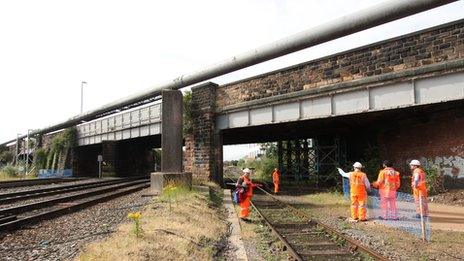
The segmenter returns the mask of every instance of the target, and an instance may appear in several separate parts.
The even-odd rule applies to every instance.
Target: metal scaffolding
[[[331,174],[335,173],[335,168],[346,165],[346,146],[344,140],[338,136],[320,136],[322,137],[300,139],[296,139],[281,141],[277,142],[278,154],[278,165],[284,179],[297,181],[306,180],[314,181],[317,186],[321,182],[327,182],[332,176]]]

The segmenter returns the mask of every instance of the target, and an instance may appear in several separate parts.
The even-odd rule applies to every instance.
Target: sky
[[[84,111],[89,110],[157,84],[168,81],[182,74],[194,71],[235,55],[356,11],[380,3],[384,0],[315,0],[311,1],[291,0],[238,0],[232,1],[210,0],[187,1],[93,0],[68,1],[58,0],[16,0],[0,2],[0,142],[15,138],[18,133],[26,133],[28,129],[38,129],[67,119],[80,113],[80,88],[82,80],[87,82],[84,91]],[[454,3],[336,40],[223,76],[213,79],[219,85],[327,55],[458,19],[464,18],[464,0]]]

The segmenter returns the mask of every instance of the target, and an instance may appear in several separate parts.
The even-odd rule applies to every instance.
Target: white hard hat
[[[251,170],[249,168],[245,168],[244,170],[243,168],[243,173],[251,173]]]
[[[411,161],[410,164],[411,165],[417,166],[421,166],[421,164],[419,160],[415,160],[415,159]]]
[[[353,165],[354,168],[362,168],[363,167],[361,163],[359,162],[355,162]]]

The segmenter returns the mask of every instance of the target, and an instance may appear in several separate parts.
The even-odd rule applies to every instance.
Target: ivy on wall
[[[34,156],[34,164],[37,169],[45,169],[60,170],[64,169],[69,152],[72,147],[76,146],[77,142],[77,128],[68,128],[54,137],[48,147],[42,148],[36,150]]]

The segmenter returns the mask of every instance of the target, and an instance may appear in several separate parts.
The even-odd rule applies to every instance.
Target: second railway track
[[[47,198],[29,203],[21,203],[14,205],[0,208],[0,232],[3,232],[16,229],[22,226],[28,225],[72,212],[92,205],[144,189],[149,186],[149,179],[122,179],[120,180],[113,180],[98,182],[93,182],[86,184],[81,184],[74,186],[63,186],[59,188],[53,188],[53,190],[31,190],[19,195],[8,195],[4,194],[0,196],[0,200],[15,197],[24,197],[28,198],[35,197],[45,197]],[[53,195],[62,194],[51,198],[49,193]]]
[[[287,250],[295,260],[363,260],[367,257],[377,260],[387,260],[385,257],[373,250],[364,246],[359,242],[344,235],[332,228],[311,219],[308,214],[288,204],[281,201],[276,197],[263,190],[262,193],[255,194],[252,201],[252,205],[264,221],[286,246]]]

